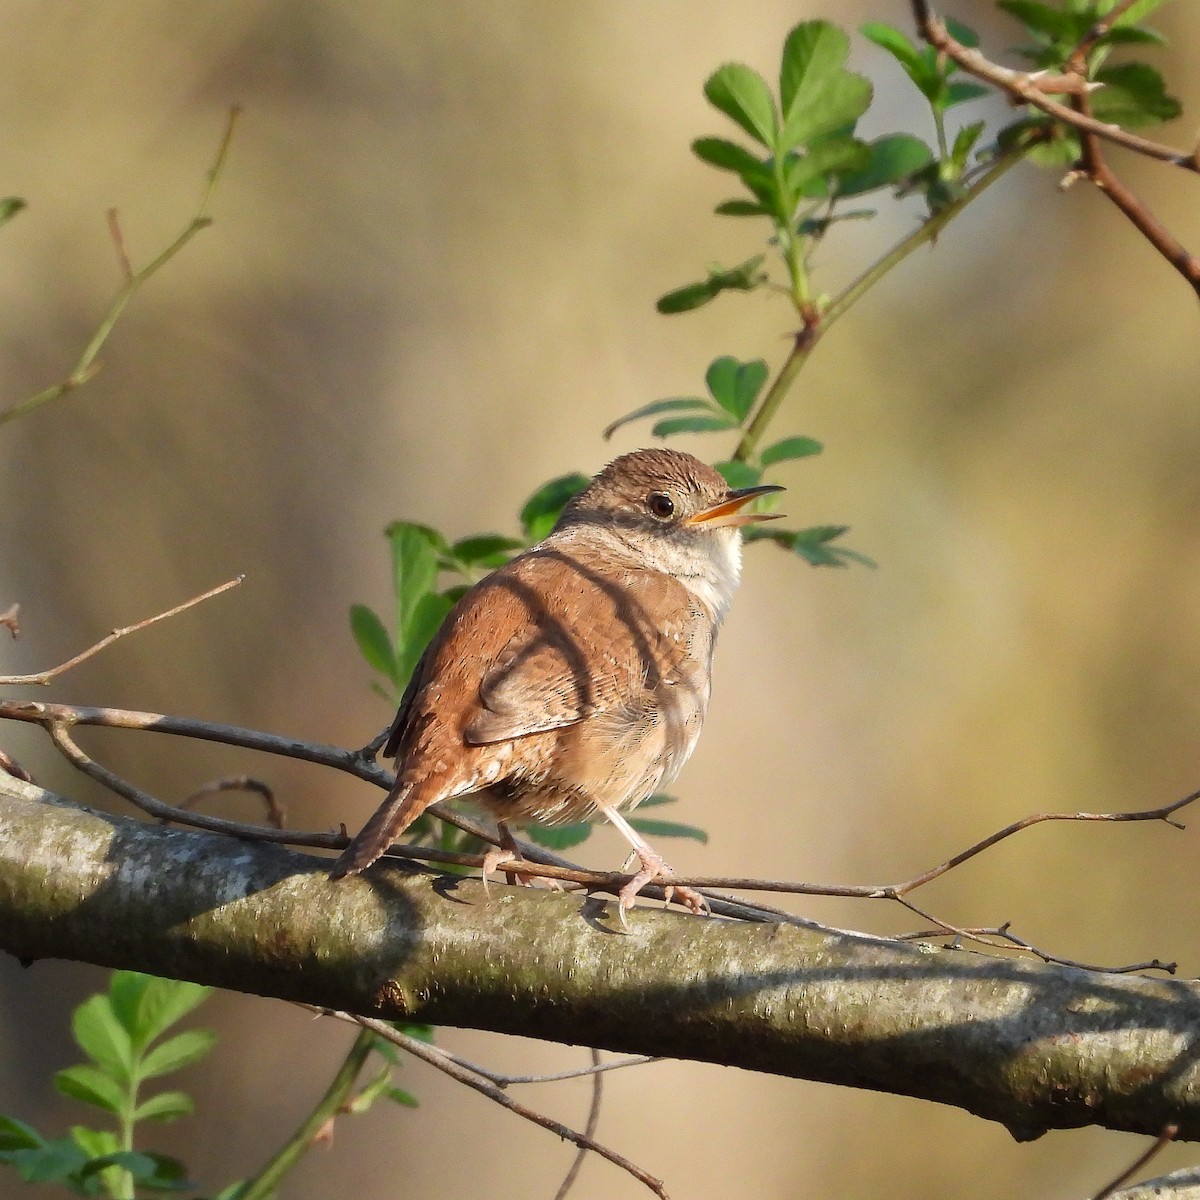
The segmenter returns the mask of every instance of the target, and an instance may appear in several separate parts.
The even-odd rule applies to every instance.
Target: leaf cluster
[[[154,1192],[177,1192],[196,1188],[177,1159],[133,1149],[135,1127],[144,1122],[168,1122],[193,1112],[193,1103],[185,1092],[168,1089],[143,1098],[142,1085],[195,1063],[209,1052],[216,1038],[210,1031],[192,1029],[166,1036],[169,1030],[203,1002],[211,988],[124,971],[113,972],[108,992],[92,996],[73,1012],[73,1037],[88,1060],[58,1072],[53,1082],[60,1093],[109,1115],[114,1128],[74,1125],[68,1136],[48,1139],[22,1121],[0,1116],[0,1163],[10,1165],[26,1183],[56,1183],[81,1196],[133,1197],[136,1189]]]

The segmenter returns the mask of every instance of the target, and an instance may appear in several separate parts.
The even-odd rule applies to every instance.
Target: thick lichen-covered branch
[[[1153,1134],[1175,1122],[1181,1138],[1200,1138],[1200,988],[1189,982],[1103,974],[794,926],[731,922],[635,909],[625,936],[609,901],[509,887],[388,866],[336,884],[326,878],[327,860],[273,846],[98,814],[61,802],[27,783],[0,776],[0,948],[28,962],[52,956],[133,969],[358,1013],[478,1028],[623,1051],[680,1057],[909,1095],[958,1106],[1006,1125],[1018,1138],[1087,1123]]]

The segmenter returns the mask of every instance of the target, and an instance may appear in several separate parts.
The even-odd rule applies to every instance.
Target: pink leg
[[[643,887],[657,880],[663,884],[667,904],[674,900],[698,914],[711,912],[707,900],[698,892],[687,886],[671,884],[670,878],[675,872],[665,861],[616,809],[598,804],[599,809],[631,845],[642,867],[618,892],[619,914],[622,925],[628,928],[625,913],[632,907],[637,896]]]

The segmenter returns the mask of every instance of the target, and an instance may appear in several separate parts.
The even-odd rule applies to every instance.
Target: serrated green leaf
[[[823,444],[808,436],[795,436],[778,441],[760,452],[760,460],[764,468],[785,461],[794,460],[819,454],[823,451]]]
[[[756,202],[737,199],[733,199],[723,202],[715,207],[714,212],[719,215],[725,215],[739,217],[756,217],[768,215],[768,211],[763,205]]]
[[[607,441],[618,429],[634,421],[666,412],[709,410],[713,407],[708,400],[700,397],[672,397],[651,402],[623,416],[605,428],[602,435]]]
[[[11,196],[0,199],[0,226],[10,220],[27,207],[26,202],[19,197]]]
[[[731,119],[753,138],[772,151],[776,147],[778,127],[774,103],[766,83],[759,74],[743,64],[729,63],[719,68],[704,84],[704,94],[711,104]]]
[[[366,605],[356,604],[350,608],[350,624],[353,637],[364,659],[372,669],[386,676],[393,684],[398,686],[399,680],[395,656],[391,640],[378,615]]]
[[[54,1086],[61,1094],[117,1115],[125,1109],[127,1097],[126,1089],[103,1070],[90,1064],[79,1064],[57,1072],[54,1077]]]
[[[388,1099],[402,1106],[415,1109],[420,1107],[418,1099],[409,1092],[398,1087],[393,1086],[386,1089],[385,1094]]]
[[[531,824],[526,831],[531,841],[548,849],[557,850],[565,850],[580,844],[590,836],[593,830],[593,825],[586,821],[553,826]]]
[[[731,488],[738,489],[755,486],[760,482],[762,471],[748,463],[737,460],[729,460],[714,464],[715,469],[719,472]],[[643,805],[649,803],[647,800]]]
[[[558,477],[545,484],[531,495],[521,510],[520,518],[522,526],[531,541],[539,541],[547,535],[567,502],[591,482],[586,476],[575,473]]]
[[[840,198],[858,195],[884,187],[899,185],[934,160],[930,147],[920,139],[908,134],[886,135],[868,145],[869,160],[863,169],[840,175],[836,182],[835,195]]]
[[[130,1035],[114,1013],[109,995],[92,995],[74,1010],[72,1021],[73,1034],[78,1045],[95,1063],[121,1082],[127,1083],[131,1077],[133,1057]]]
[[[191,982],[120,971],[115,973],[109,987],[114,1009],[129,1032],[135,1047],[145,1046],[201,1005],[212,994],[213,988]],[[131,1013],[127,1010],[127,995],[137,995],[136,1007]]]
[[[694,417],[670,418],[656,423],[652,428],[652,436],[656,438],[666,438],[682,434],[726,431],[736,427],[736,423],[731,417],[699,416]]]
[[[1096,74],[1096,81],[1105,84],[1102,88],[1092,93],[1092,113],[1099,120],[1129,128],[1136,128],[1173,119],[1179,116],[1182,110],[1178,101],[1166,93],[1164,81],[1160,73],[1147,64],[1134,62],[1106,67]]]
[[[45,1144],[45,1139],[31,1126],[14,1118],[0,1115],[0,1153],[23,1149],[37,1148]]]
[[[187,1030],[155,1045],[145,1054],[139,1065],[138,1073],[141,1079],[154,1078],[186,1067],[208,1054],[216,1042],[216,1034],[207,1030]]]
[[[139,1105],[134,1114],[134,1121],[152,1120],[162,1122],[166,1122],[194,1113],[194,1104],[187,1094],[177,1090],[159,1093]]]
[[[708,838],[707,831],[688,824],[634,816],[627,819],[635,829],[649,837],[687,838],[707,845]]]

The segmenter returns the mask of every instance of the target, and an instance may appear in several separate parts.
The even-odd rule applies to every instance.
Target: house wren
[[[642,865],[619,894],[621,920],[642,887],[657,879],[692,910],[707,908],[698,892],[670,885],[671,868],[621,815],[673,781],[696,745],[709,700],[714,642],[740,577],[741,541],[738,526],[771,518],[744,510],[748,502],[779,487],[730,488],[718,472],[685,452],[651,448],[627,454],[610,463],[567,506],[548,537],[479,582],[458,601],[418,663],[399,706],[384,753],[396,759],[396,780],[390,794],[336,862],[332,878],[364,871],[432,803],[472,793],[499,819],[504,850],[488,855],[484,875],[516,854],[505,822],[525,818],[548,824],[574,822],[601,812],[628,840]]]

